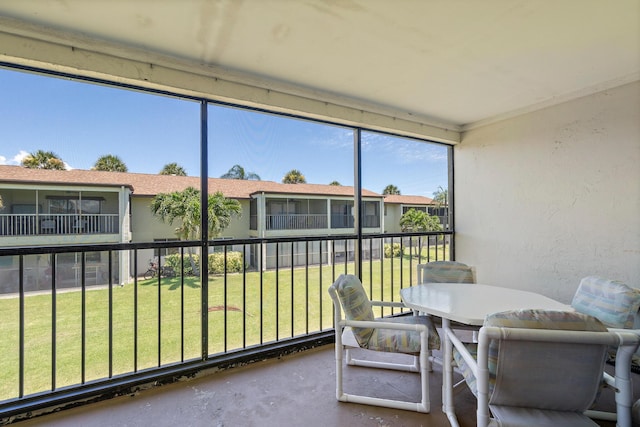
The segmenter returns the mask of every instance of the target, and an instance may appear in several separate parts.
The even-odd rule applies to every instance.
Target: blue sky
[[[0,69],[0,164],[18,164],[25,155],[40,149],[56,153],[70,168],[90,169],[100,155],[113,154],[121,158],[131,172],[156,174],[168,163],[177,161],[190,175],[199,176],[200,107],[198,103],[180,99]],[[353,132],[347,128],[212,104],[209,108],[209,176],[217,178],[237,163],[266,180],[279,182],[288,170],[299,169],[309,183],[327,184],[335,180],[344,185],[353,185]],[[432,197],[439,187],[447,188],[447,151],[445,146],[363,131],[362,160],[363,187],[380,193],[386,185],[393,184],[404,194]]]

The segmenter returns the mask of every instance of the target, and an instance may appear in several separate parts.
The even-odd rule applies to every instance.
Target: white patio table
[[[493,313],[510,310],[523,309],[537,309],[573,311],[572,307],[537,293],[481,284],[449,283],[431,283],[414,286],[400,290],[401,297],[405,305],[414,310],[442,318],[442,325],[444,333],[443,370],[443,389],[442,394],[443,408],[452,426],[458,426],[453,403],[453,382],[452,349],[453,344],[461,351],[467,351],[463,344],[456,338],[450,326],[450,321],[481,327],[486,316]]]

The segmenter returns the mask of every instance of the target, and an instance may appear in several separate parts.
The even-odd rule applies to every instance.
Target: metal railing
[[[215,240],[204,245],[200,242],[167,242],[100,245],[0,248],[0,282],[0,310],[3,314],[0,330],[3,352],[0,362],[0,419],[5,420],[35,410],[80,400],[105,398],[144,383],[167,381],[211,367],[223,368],[331,342],[333,326],[332,306],[327,289],[339,274],[360,271],[363,283],[372,300],[399,301],[399,289],[416,284],[416,264],[449,258],[452,232],[365,235],[358,250],[356,236]],[[146,269],[155,249],[172,248],[178,253],[161,258],[159,267],[170,266],[175,274],[144,279]],[[61,269],[72,269],[79,279],[77,286],[63,287],[59,279]],[[201,252],[209,252],[205,265],[207,274],[200,275],[192,266],[199,265]],[[99,278],[89,266],[100,263],[104,272]],[[380,315],[395,315],[404,312],[387,308]],[[362,260],[358,269],[354,262]]]
[[[0,214],[0,236],[57,235],[80,234],[114,234],[119,232],[119,223],[117,214]]]
[[[266,215],[266,230],[293,230],[316,229],[326,229],[328,226],[328,218],[326,214],[280,214],[276,215]]]

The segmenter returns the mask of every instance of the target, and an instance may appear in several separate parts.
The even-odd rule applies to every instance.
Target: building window
[[[155,248],[154,251],[154,257],[159,257],[157,256],[163,257],[168,255],[177,254],[179,253],[179,248]],[[167,238],[163,239],[154,239],[154,242],[160,242],[179,241],[179,239],[175,238],[165,239]]]
[[[47,196],[48,204],[48,213],[53,214],[100,214],[101,210],[103,198],[83,198],[80,196]]]

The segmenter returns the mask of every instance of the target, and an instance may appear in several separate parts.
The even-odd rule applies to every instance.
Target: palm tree
[[[293,169],[288,172],[285,175],[282,180],[282,183],[289,184],[295,184],[306,183],[306,180],[304,176],[300,171],[296,169]]]
[[[433,192],[434,197],[433,199],[434,201],[438,207],[444,206],[448,206],[448,189],[444,189],[442,186],[439,186],[437,191]]]
[[[340,182],[339,182],[335,180],[331,182],[330,181],[329,185],[334,186],[341,186]]]
[[[37,150],[36,152],[30,154],[23,159],[21,163],[25,168],[39,169],[66,170],[64,163],[58,156],[58,155],[50,151]]]
[[[173,225],[174,221],[178,220],[180,224],[175,230],[177,237],[184,240],[197,240],[200,235],[200,191],[191,186],[183,190],[170,193],[161,193],[156,195],[152,201],[150,207],[153,214],[160,217],[163,222]],[[208,196],[208,225],[209,239],[218,236],[229,225],[232,218],[241,216],[241,206],[237,200],[225,198],[222,192],[217,192]],[[193,271],[198,271],[193,260],[191,247],[189,249],[189,256]]]
[[[187,175],[185,169],[181,166],[174,162],[172,163],[166,164],[158,174],[162,175],[186,176]]]
[[[240,165],[236,164],[225,173],[219,178],[228,179],[251,180],[261,180],[260,176],[252,172],[246,172],[244,168]]]
[[[391,185],[387,185],[383,190],[382,194],[385,195],[399,195],[401,194],[399,189],[394,185],[390,184]]]
[[[109,154],[108,155],[104,155],[98,158],[92,169],[97,171],[120,172],[127,172],[127,168],[123,161],[117,156]]]
[[[400,220],[400,224],[402,232],[417,232],[440,231],[442,230],[442,226],[438,217],[429,215],[429,214],[423,211],[411,208],[401,216]],[[416,255],[418,255],[421,249],[416,243],[415,247]],[[411,239],[415,241],[415,238]]]

